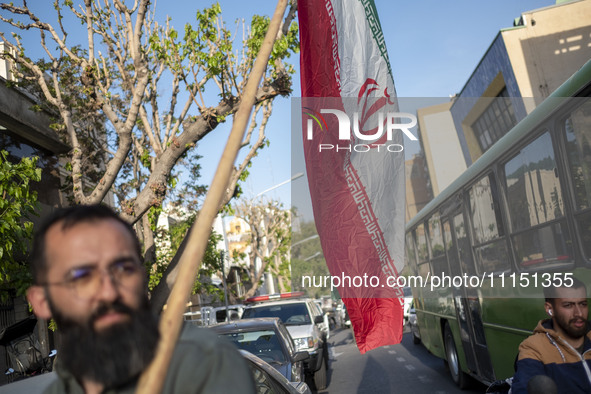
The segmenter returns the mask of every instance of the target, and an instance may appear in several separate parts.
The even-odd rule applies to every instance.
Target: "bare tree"
[[[195,144],[236,112],[248,76],[269,22],[268,18],[255,16],[248,31],[243,27],[244,37],[240,45],[234,45],[238,30],[233,35],[222,21],[220,6],[216,4],[197,13],[195,26],[187,24],[182,34],[173,28],[169,19],[163,25],[155,21],[149,0],[135,0],[130,8],[124,0],[85,0],[77,8],[72,0],[54,3],[58,22],[54,25],[42,21],[25,0],[20,7],[6,2],[1,4],[0,20],[19,30],[38,30],[45,60],[34,61],[26,55],[30,42],[25,46],[18,34],[13,33],[12,38],[16,53],[12,55],[7,51],[2,56],[10,58],[20,66],[17,74],[22,85],[29,83],[38,88],[47,108],[57,114],[56,128],[72,149],[68,157],[71,174],[71,190],[75,203],[99,203],[116,183],[120,182],[118,193],[123,217],[134,224],[152,207],[161,205],[171,185],[176,182],[175,166],[182,163],[195,172]],[[290,67],[281,60],[297,49],[297,25],[292,22],[296,8],[292,6],[285,19],[280,39],[276,45],[264,79],[259,89],[251,125],[243,146],[247,151],[242,162],[236,168],[228,188],[226,202],[232,197],[237,183],[251,159],[266,142],[264,127],[271,113],[273,98],[291,93]],[[69,36],[76,33],[74,26],[63,22],[66,15],[79,21],[84,28],[87,44],[84,48],[69,44]],[[206,97],[212,97],[211,88],[219,91],[215,103],[206,104]],[[257,118],[260,122],[258,138],[252,137],[257,124]],[[10,42],[1,32],[2,41]],[[164,99],[163,92],[172,92]]]
[[[253,286],[245,293],[245,298],[253,296],[260,285],[263,274],[270,271],[278,280],[280,292],[285,292],[288,288],[290,279],[289,272],[289,246],[291,239],[291,215],[289,210],[285,210],[278,202],[272,201],[265,203],[257,203],[253,201],[242,200],[238,202],[235,208],[236,215],[246,221],[250,227],[249,252],[249,280]],[[257,260],[261,262],[260,269],[256,269]]]

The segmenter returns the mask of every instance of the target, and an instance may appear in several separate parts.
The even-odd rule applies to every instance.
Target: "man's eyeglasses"
[[[105,270],[93,265],[83,266],[74,268],[68,271],[63,281],[50,283],[43,283],[40,285],[49,286],[64,286],[69,287],[75,292],[77,297],[81,299],[92,299],[101,290],[102,282],[105,273],[108,275],[114,285],[124,288],[132,289],[137,286],[141,278],[142,266],[136,260],[130,259],[123,259],[113,263]]]

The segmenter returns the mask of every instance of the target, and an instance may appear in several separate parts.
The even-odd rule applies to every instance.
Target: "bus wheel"
[[[468,385],[469,377],[461,369],[457,352],[455,344],[451,330],[448,323],[446,322],[444,330],[444,339],[446,355],[446,358],[450,373],[453,380],[460,389],[465,389]]]

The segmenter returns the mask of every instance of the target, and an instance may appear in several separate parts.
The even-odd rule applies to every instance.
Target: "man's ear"
[[[553,307],[551,303],[549,302],[545,302],[545,307],[546,313],[552,317],[552,311]]]
[[[32,306],[35,314],[38,317],[45,320],[49,320],[52,316],[51,310],[47,298],[46,292],[44,287],[34,285],[29,287],[27,291],[27,299]]]

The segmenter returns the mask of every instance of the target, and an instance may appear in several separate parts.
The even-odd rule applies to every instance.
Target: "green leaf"
[[[38,157],[25,157],[15,164],[10,159],[7,151],[0,151],[0,192],[3,198],[0,202],[0,273],[0,288],[10,287],[18,290],[21,296],[30,283],[27,266],[20,261],[27,251],[33,232],[33,225],[29,218],[37,213],[37,193],[30,190],[33,182],[41,181],[41,169],[37,167]]]

